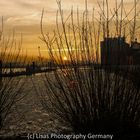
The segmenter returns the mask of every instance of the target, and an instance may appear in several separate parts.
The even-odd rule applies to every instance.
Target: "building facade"
[[[125,37],[116,37],[114,38],[106,38],[102,41],[101,42],[100,47],[101,45],[101,64],[104,65],[131,65],[129,64],[134,65],[139,65],[140,63],[140,43],[139,43],[136,41],[131,43],[131,45],[129,44],[125,41]]]

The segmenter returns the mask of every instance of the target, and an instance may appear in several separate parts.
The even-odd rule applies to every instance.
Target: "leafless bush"
[[[8,72],[9,72],[9,67],[5,66],[13,62],[20,62],[20,58],[19,57],[21,48],[22,41],[20,41],[18,45],[18,42],[17,44],[15,39],[14,32],[12,36],[13,37],[6,37],[6,35],[4,35],[3,26],[3,18],[2,20],[2,27],[0,33],[0,130],[3,126],[7,116],[10,112],[11,107],[18,101],[23,98],[23,94],[21,93],[20,93],[24,84],[23,80],[22,78],[6,77],[5,77],[2,75]]]
[[[101,61],[100,50],[100,41],[107,38],[106,45],[109,45],[108,38],[119,38],[125,37],[128,42],[130,42],[134,40],[136,36],[136,29],[139,29],[136,24],[136,20],[139,12],[136,11],[138,1],[135,1],[132,9],[127,14],[126,12],[123,0],[118,4],[116,0],[116,8],[110,11],[108,0],[103,0],[102,3],[98,3],[100,10],[98,19],[95,15],[95,11],[93,9],[92,17],[91,19],[86,2],[85,11],[81,15],[77,9],[76,17],[72,9],[68,18],[64,21],[64,13],[61,7],[61,2],[57,1],[59,9],[56,16],[56,30],[50,36],[43,31],[43,12],[41,19],[41,27],[42,41],[46,44],[50,58],[56,64],[57,70],[53,72],[53,75],[45,74],[46,93],[40,93],[42,103],[45,109],[50,112],[51,115],[67,126],[71,127],[75,133],[87,133],[91,132],[104,133],[113,133],[115,136],[122,137],[130,133],[132,134],[139,130],[140,116],[140,93],[139,88],[135,87],[128,75],[134,70],[133,68],[128,66],[120,67],[119,62],[114,66],[100,65]],[[133,17],[128,17],[132,11],[135,11]],[[109,55],[113,54],[107,54],[105,59],[109,62]],[[123,47],[123,43],[119,39],[120,47]],[[58,22],[60,16],[61,24]],[[113,47],[114,42],[110,45]]]

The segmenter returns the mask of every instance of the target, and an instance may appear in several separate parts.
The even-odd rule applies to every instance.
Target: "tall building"
[[[134,42],[131,42],[131,46],[129,50],[129,52],[130,64],[136,65],[140,65],[140,43],[137,42],[137,38]]]
[[[100,47],[101,45],[101,64],[104,65],[121,65],[136,64],[140,64],[140,43],[137,42],[137,41],[130,43],[132,44],[131,46],[125,41],[125,37],[115,37],[113,38],[106,38],[102,41],[101,42]]]

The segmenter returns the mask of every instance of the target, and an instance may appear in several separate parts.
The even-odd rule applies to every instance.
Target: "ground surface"
[[[32,82],[33,81],[37,84],[37,88],[44,89],[45,89],[44,85],[43,84],[42,79],[40,75],[37,75],[33,77],[30,76],[25,78],[26,82],[23,89],[20,94],[25,94],[25,96],[22,100],[18,102],[11,108],[10,113],[7,118],[4,125],[3,129],[0,132],[0,136],[27,135],[27,133],[46,133],[57,132],[63,128],[60,128],[60,125],[57,120],[52,119],[45,109],[44,110],[36,93],[36,91]]]

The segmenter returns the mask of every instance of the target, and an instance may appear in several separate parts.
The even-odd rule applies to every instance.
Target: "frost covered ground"
[[[23,88],[19,94],[24,94],[25,96],[22,100],[18,101],[12,108],[10,111],[10,113],[7,117],[4,126],[0,132],[0,136],[4,136],[25,135],[28,133],[49,133],[56,132],[60,131],[65,128],[60,127],[60,125],[57,120],[53,120],[47,112],[48,111],[44,110],[41,104],[36,91],[41,92],[45,92],[45,87],[44,83],[42,79],[42,75],[38,74],[39,75],[23,77],[26,83],[25,84],[23,87]]]

